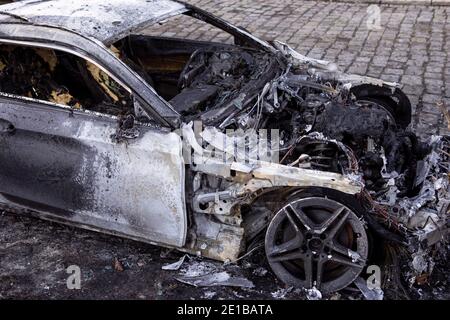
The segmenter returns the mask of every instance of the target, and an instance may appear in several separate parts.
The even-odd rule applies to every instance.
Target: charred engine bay
[[[225,50],[211,46],[193,53],[181,74],[178,85],[181,92],[170,101],[187,120],[201,119],[204,125],[222,129],[254,130],[257,135],[257,129],[280,129],[280,158],[282,164],[318,170],[335,172],[354,177],[364,184],[365,190],[355,202],[364,209],[361,213],[376,237],[402,248],[407,254],[396,254],[402,262],[405,279],[412,283],[421,283],[430,276],[436,259],[447,259],[446,232],[449,209],[449,139],[445,137],[432,137],[427,141],[421,141],[408,127],[411,116],[411,107],[408,100],[398,88],[383,84],[354,83],[340,80],[333,67],[323,70],[312,67],[309,63],[293,64],[283,55],[276,56],[256,51],[237,48]],[[344,204],[355,207],[355,203],[348,202]]]
[[[410,108],[409,105],[399,105],[404,101],[398,101],[393,89],[385,89],[381,95],[375,90],[375,94],[356,95],[354,90],[342,83],[321,78],[319,74],[312,74],[307,64],[304,69],[294,68],[281,58],[257,51],[239,49],[235,48],[226,50],[222,48],[210,47],[194,52],[180,76],[178,85],[181,91],[171,101],[175,108],[184,116],[186,121],[193,119],[201,119],[206,126],[214,126],[221,129],[280,129],[280,151],[283,165],[293,163],[303,154],[308,154],[311,168],[320,170],[347,173],[359,168],[364,177],[365,185],[370,191],[380,192],[386,181],[385,175],[395,173],[403,177],[397,181],[401,196],[417,196],[418,186],[414,184],[418,162],[422,161],[431,151],[430,144],[419,140],[414,133],[405,128],[405,120],[395,109]]]

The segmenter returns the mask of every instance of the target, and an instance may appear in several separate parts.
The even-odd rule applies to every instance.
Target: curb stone
[[[368,4],[389,5],[415,5],[438,6],[450,6],[450,0],[323,0],[324,2],[347,3],[364,4],[364,3]]]

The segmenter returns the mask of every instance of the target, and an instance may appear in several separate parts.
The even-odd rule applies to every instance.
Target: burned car
[[[259,244],[263,244],[268,263],[277,277],[289,286],[333,292],[351,285],[372,262],[375,250],[382,245],[406,262],[408,279],[413,282],[431,273],[436,255],[445,250],[450,199],[449,190],[450,143],[449,137],[434,136],[423,142],[410,130],[411,104],[398,84],[368,77],[343,73],[334,63],[309,58],[278,41],[268,43],[233,25],[198,8],[181,2],[165,0],[121,2],[92,0],[75,2],[28,0],[0,6],[0,201],[2,209],[159,245],[222,261],[234,262]],[[200,20],[226,32],[234,38],[234,44],[218,43],[145,35],[140,31],[179,14]]]

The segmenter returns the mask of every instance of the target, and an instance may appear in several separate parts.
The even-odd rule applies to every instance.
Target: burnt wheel
[[[347,207],[336,201],[327,198],[315,197],[310,197],[291,201],[278,211],[268,227],[265,240],[265,250],[268,261],[272,269],[279,279],[289,285],[302,288],[311,288],[315,285],[323,294],[339,290],[348,286],[358,277],[365,265],[368,253],[368,239],[363,223],[354,212]]]

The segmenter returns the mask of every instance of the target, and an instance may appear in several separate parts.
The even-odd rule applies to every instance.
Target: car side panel
[[[0,201],[37,212],[46,218],[74,224],[91,229],[104,231],[146,241],[181,247],[185,243],[187,224],[184,193],[184,166],[180,137],[174,133],[163,132],[146,126],[139,126],[139,137],[118,143],[112,138],[117,128],[117,119],[104,115],[69,110],[36,102],[3,99],[0,103],[0,120],[14,126],[14,131],[1,130],[0,138]]]

